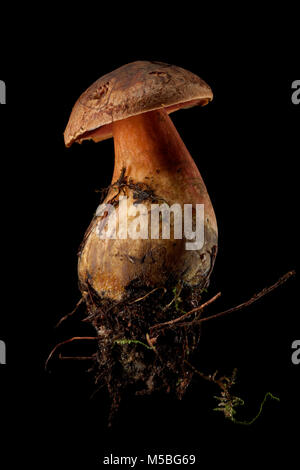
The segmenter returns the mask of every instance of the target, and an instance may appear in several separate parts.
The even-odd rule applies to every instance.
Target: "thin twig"
[[[294,276],[295,276],[296,272],[294,270],[289,272],[284,275],[274,284],[269,287],[265,288],[261,291],[256,294],[249,300],[238,305],[234,307],[219,313],[206,317],[191,321],[192,322],[186,322],[179,325],[181,326],[185,326],[189,325],[202,323],[202,322],[218,318],[224,315],[240,310],[249,306],[261,298],[274,290],[283,284],[289,279]]]
[[[73,341],[78,340],[96,340],[99,338],[97,337],[89,337],[85,336],[87,337],[73,337],[67,340],[57,344],[52,350],[49,355],[45,363],[45,370],[47,370],[47,367],[50,360],[58,348]]]
[[[169,309],[170,306],[179,299],[180,294],[182,290],[182,284],[181,286],[180,284],[179,289],[177,292],[177,287],[175,287],[175,294],[171,301],[162,309],[165,310]]]
[[[146,338],[147,342],[150,347],[155,353],[156,354],[158,355],[158,353],[154,345],[153,344],[153,343],[155,339],[156,338],[151,339],[148,332],[147,334],[146,332]]]
[[[217,294],[206,302],[179,317],[169,321],[162,323],[154,325],[149,329],[151,330],[159,328],[162,328],[166,326],[170,326],[176,323],[181,321],[192,314],[200,310],[202,310],[209,305],[219,298],[221,295],[220,291],[218,294]]]
[[[218,379],[216,379],[216,377],[218,373],[218,371],[217,370],[214,374],[206,375],[197,369],[190,363],[186,360],[183,361],[198,375],[202,378],[210,382],[217,384],[220,388],[224,390],[225,388],[224,381],[225,377],[222,377]]]
[[[74,314],[75,314],[79,307],[83,301],[83,297],[81,297],[81,298],[76,305],[72,312],[71,312],[67,314],[59,320],[60,321],[56,324],[55,328],[59,327],[61,323]]]
[[[81,361],[88,360],[95,360],[96,355],[95,354],[91,356],[62,356],[61,353],[58,355],[58,359],[61,360],[77,360]]]
[[[158,287],[154,289],[149,292],[143,296],[134,300],[135,301],[130,302],[130,306],[132,304],[140,301],[143,300],[156,291],[160,289],[163,289],[165,294],[167,289],[163,287]]]

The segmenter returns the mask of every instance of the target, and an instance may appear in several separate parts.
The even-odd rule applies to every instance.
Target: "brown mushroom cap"
[[[89,87],[79,98],[74,106],[64,134],[65,144],[69,148],[75,141],[80,143],[84,140],[91,139],[97,142],[112,137],[112,122],[164,107],[168,113],[184,108],[198,105],[205,106],[213,97],[211,89],[200,77],[180,67],[159,62],[138,61],[127,64],[100,78]]]

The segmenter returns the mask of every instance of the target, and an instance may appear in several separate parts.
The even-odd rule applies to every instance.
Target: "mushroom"
[[[119,356],[129,382],[144,381],[150,389],[155,377],[162,374],[146,360],[140,346],[133,341],[143,341],[151,324],[170,319],[170,314],[175,315],[173,294],[185,289],[185,300],[195,307],[201,296],[203,289],[207,287],[217,251],[217,225],[214,210],[205,185],[197,167],[170,118],[170,113],[197,105],[204,106],[212,100],[213,96],[211,89],[201,78],[183,68],[159,62],[138,61],[123,66],[97,80],[78,99],[73,109],[64,134],[66,147],[90,139],[95,142],[114,137],[115,163],[112,181],[103,203],[114,207],[114,213],[104,212],[95,215],[85,235],[79,251],[78,267],[79,285],[94,325],[99,335],[99,348],[107,353],[108,345],[112,348],[117,336],[127,338],[123,348],[131,348],[124,361],[124,354]],[[197,217],[196,205],[204,205],[204,240],[199,249],[187,249],[186,237],[174,237],[175,215],[170,220],[170,238],[151,237],[152,230],[147,217],[154,204],[181,207],[184,212],[184,204],[192,208],[192,219],[195,224]],[[107,238],[99,236],[111,217],[117,217],[119,230],[121,226],[120,219],[124,198],[127,211],[128,222],[139,220],[139,228],[142,233],[145,223],[148,237],[140,238],[117,237]],[[173,340],[179,344],[178,352],[172,343],[163,346],[164,353],[178,373],[183,355],[179,350],[184,340],[174,336]],[[143,325],[134,321],[136,310],[144,319]],[[111,369],[106,373],[111,389],[112,375]],[[146,207],[147,211],[143,218],[139,212],[141,206]],[[110,361],[106,358],[102,363],[102,369]],[[162,308],[162,300],[165,296],[168,300]],[[183,381],[182,391],[189,381]],[[162,231],[162,218],[158,220]],[[134,360],[132,351],[137,352]],[[177,358],[170,359],[176,352]]]
[[[85,237],[79,256],[79,279],[82,290],[86,292],[87,280],[99,296],[121,301],[130,283],[137,279],[142,279],[146,287],[153,288],[164,285],[170,275],[190,286],[206,287],[214,262],[217,249],[217,226],[214,211],[202,177],[170,118],[169,114],[179,109],[198,105],[203,106],[213,99],[212,91],[204,81],[190,72],[179,67],[157,62],[138,61],[121,67],[99,79],[82,94],[73,108],[64,136],[66,146],[89,139],[97,142],[114,137],[115,163],[112,183],[117,182],[124,169],[122,192],[113,183],[104,201],[108,203],[113,199],[116,205],[121,194],[128,196],[128,205],[135,205],[139,186],[149,198],[142,201],[149,204],[154,201],[167,202],[170,207],[175,203],[183,204],[204,204],[205,218],[205,242],[201,250],[186,250],[185,240],[171,240],[151,239],[151,233],[148,239],[99,239],[97,227],[102,223],[102,217],[95,217]]]

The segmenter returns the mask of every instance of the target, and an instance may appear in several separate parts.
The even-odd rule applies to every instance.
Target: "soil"
[[[195,324],[191,326],[179,327],[175,324],[156,329],[151,329],[154,325],[177,318],[184,313],[200,305],[202,295],[199,288],[189,288],[175,283],[171,278],[163,289],[159,288],[150,291],[136,281],[127,287],[127,296],[120,302],[115,302],[102,298],[89,286],[89,292],[85,299],[88,315],[85,320],[93,325],[97,333],[97,352],[94,364],[95,381],[98,386],[106,385],[112,400],[110,422],[117,409],[124,393],[149,394],[159,391],[175,394],[180,400],[190,383],[194,372],[185,366],[185,360],[190,359],[195,352],[199,343],[200,335],[200,325]],[[195,312],[194,317],[200,314]]]

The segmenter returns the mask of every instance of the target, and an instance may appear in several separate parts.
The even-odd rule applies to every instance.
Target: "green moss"
[[[125,339],[125,338],[123,339],[119,339],[114,341],[114,343],[121,345],[134,344],[136,344],[141,345],[147,349],[152,350],[154,349],[152,348],[146,344],[141,341],[137,340]]]

